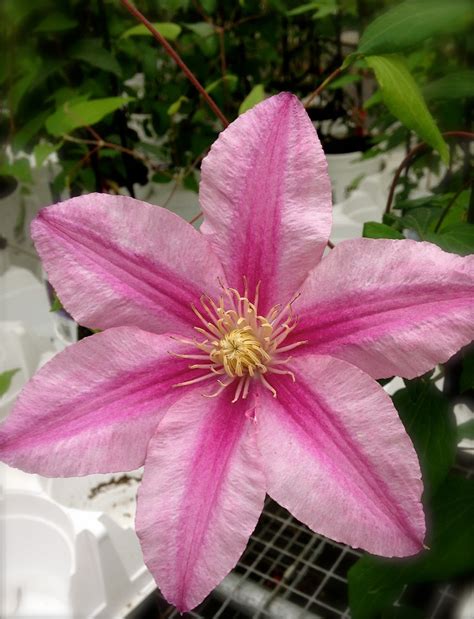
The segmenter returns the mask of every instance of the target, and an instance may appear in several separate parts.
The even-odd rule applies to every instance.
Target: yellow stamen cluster
[[[263,348],[261,342],[255,337],[250,326],[245,326],[247,327],[234,329],[223,337],[212,351],[209,358],[215,363],[223,366],[227,374],[232,377],[243,377],[246,372],[252,377],[257,369],[265,372],[265,361],[269,361],[270,357]]]
[[[247,397],[252,379],[258,379],[276,398],[276,391],[267,379],[268,374],[287,374],[295,381],[294,375],[291,371],[278,367],[287,365],[291,357],[282,358],[281,354],[289,351],[305,343],[301,341],[282,347],[283,342],[296,326],[292,309],[293,300],[283,309],[279,305],[272,307],[266,317],[258,315],[258,301],[259,285],[257,287],[253,304],[248,299],[248,289],[247,282],[244,278],[245,290],[242,297],[236,289],[223,287],[223,293],[217,303],[208,296],[201,297],[202,312],[192,305],[193,311],[202,325],[194,328],[205,339],[201,341],[180,339],[181,342],[194,345],[198,350],[199,354],[177,354],[178,357],[200,361],[188,367],[192,369],[207,370],[206,374],[174,386],[183,386],[199,382],[215,377],[220,387],[213,393],[204,395],[214,398],[232,383],[236,384],[233,402]]]

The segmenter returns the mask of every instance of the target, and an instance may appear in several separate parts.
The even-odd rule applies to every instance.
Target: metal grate
[[[148,612],[134,613],[134,617],[147,617],[155,619],[177,619],[181,617],[188,619],[350,619],[347,588],[347,572],[362,554],[349,547],[330,541],[314,533],[295,519],[283,508],[268,498],[263,513],[244,553],[234,570],[200,606],[192,612],[181,615],[157,594]],[[430,584],[427,590],[419,592],[423,597],[427,618],[440,619],[451,616],[463,592],[463,586],[443,583],[434,593]],[[456,468],[469,477],[473,472],[472,465],[469,461],[469,466],[461,465]],[[404,601],[405,591],[399,600]]]

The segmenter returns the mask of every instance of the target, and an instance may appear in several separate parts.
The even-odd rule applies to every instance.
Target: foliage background
[[[391,209],[381,222],[367,222],[364,236],[398,238],[408,236],[437,243],[445,250],[465,255],[474,251],[474,203],[472,195],[472,157],[467,134],[472,131],[474,84],[474,39],[467,35],[474,22],[470,0],[408,0],[400,4],[387,0],[320,0],[312,3],[293,0],[162,0],[137,0],[136,5],[171,43],[230,120],[269,94],[288,89],[306,100],[327,77],[334,77],[307,110],[318,128],[326,152],[361,151],[366,158],[403,144],[407,153],[421,140],[429,145],[406,159],[411,172],[401,174]],[[24,198],[35,194],[35,171],[49,166],[51,191],[54,201],[92,191],[134,194],[149,183],[167,183],[197,191],[199,164],[221,127],[201,96],[145,29],[134,21],[117,0],[4,0],[1,6],[2,39],[0,136],[4,145],[0,167],[0,215],[15,207],[16,224],[11,244],[26,236]],[[450,579],[465,579],[473,572],[474,520],[473,482],[452,475],[457,443],[462,436],[474,436],[472,422],[456,430],[452,410],[457,402],[471,402],[474,383],[474,355],[467,348],[437,373],[407,382],[405,388],[394,395],[394,402],[420,456],[426,486],[425,501],[431,525],[430,548],[417,559],[392,562],[366,556],[350,571],[350,598],[354,617],[418,616],[416,591],[421,583]],[[426,174],[439,175],[430,195],[414,201],[409,194]],[[392,605],[407,584],[409,595],[398,610]],[[439,388],[439,372],[444,376],[444,389]],[[467,135],[442,136],[454,131]]]

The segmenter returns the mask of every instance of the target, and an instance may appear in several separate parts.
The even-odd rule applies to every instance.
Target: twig
[[[68,190],[70,189],[71,182],[73,178],[77,173],[92,156],[100,149],[100,145],[96,145],[83,156],[80,161],[75,164],[67,174],[66,178]]]
[[[431,148],[428,144],[421,142],[411,149],[401,162],[395,173],[390,189],[385,210],[385,215],[390,212],[397,183],[400,176],[404,168],[410,163],[413,158],[426,149]],[[456,137],[470,140],[474,139],[474,133],[460,130],[462,131],[450,131],[442,133],[442,137]]]
[[[190,224],[194,224],[197,221],[203,216],[203,212],[201,210],[197,215],[190,220],[189,221]]]
[[[176,192],[178,188],[181,181],[179,177],[175,180],[174,185],[162,206],[164,208],[166,208],[172,199]]]
[[[309,97],[306,101],[304,107],[307,109],[312,102],[324,89],[330,82],[342,72],[342,66],[340,66],[331,73],[318,87]]]
[[[85,128],[93,136],[97,142],[99,142],[103,141],[102,138],[94,128],[88,125],[86,125]],[[81,121],[82,123],[82,118]]]
[[[138,151],[110,142],[102,140],[104,139],[97,140],[78,138],[66,134],[63,137],[64,140],[76,143],[92,145],[102,148],[108,148],[131,156],[142,161],[148,165],[153,169],[158,170],[165,174],[167,174],[160,165],[158,165],[153,162],[145,155]]]
[[[139,21],[147,28],[155,39],[162,45],[166,52],[181,69],[189,80],[201,94],[224,127],[228,126],[229,122],[212,98],[206,91],[195,75],[184,62],[179,55],[168,42],[134,5],[127,0],[121,0],[122,5]]]

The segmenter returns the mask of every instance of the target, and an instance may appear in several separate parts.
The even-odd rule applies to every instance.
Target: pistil
[[[270,374],[289,375],[295,382],[295,373],[283,368],[291,361],[291,357],[280,354],[295,349],[306,342],[301,341],[282,347],[282,343],[294,329],[297,323],[292,306],[297,297],[293,299],[284,307],[276,305],[271,308],[266,317],[258,314],[259,284],[256,290],[253,303],[249,300],[247,282],[244,277],[245,288],[243,296],[234,288],[222,286],[222,293],[217,302],[204,294],[200,300],[202,310],[200,311],[192,304],[192,309],[200,324],[193,328],[204,338],[203,341],[175,338],[184,343],[193,344],[198,350],[196,355],[172,353],[178,357],[200,361],[189,366],[192,369],[208,371],[194,379],[174,385],[178,387],[197,383],[210,378],[216,378],[219,385],[217,391],[202,395],[209,397],[215,397],[232,384],[236,385],[232,402],[247,398],[252,381],[257,380],[276,397],[278,393],[268,379]]]

